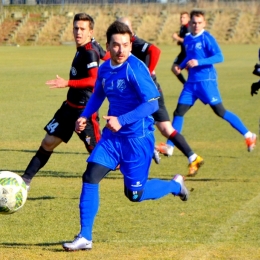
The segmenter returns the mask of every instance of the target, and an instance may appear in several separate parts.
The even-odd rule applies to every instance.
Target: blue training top
[[[185,36],[183,45],[184,44],[186,52],[186,57],[182,63],[180,64],[180,68],[183,69],[186,67],[186,64],[189,60],[194,59],[198,60],[198,66],[191,68],[189,68],[188,73],[188,77],[187,82],[193,82],[209,80],[217,80],[217,73],[213,65],[213,64],[221,62],[224,60],[221,50],[217,42],[213,36],[207,31],[203,30],[202,32],[194,36],[190,33]]]
[[[123,126],[118,132],[112,133],[121,136],[126,135],[129,137],[139,137],[144,135],[154,129],[153,127],[154,119],[149,115],[159,108],[157,99],[161,96],[156,87],[145,64],[133,55],[130,54],[128,58],[121,66],[113,67],[111,65],[110,59],[104,62],[100,67],[98,73],[98,77],[95,85],[94,92],[81,116],[88,117],[98,110],[105,98],[108,97],[109,105],[108,115],[118,117],[119,123]]]

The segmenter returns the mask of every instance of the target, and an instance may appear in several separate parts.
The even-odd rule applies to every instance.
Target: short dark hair
[[[191,20],[193,16],[199,17],[197,16],[203,16],[204,17],[205,16],[205,12],[201,10],[193,10],[192,12],[191,10],[190,17]]]
[[[108,43],[110,42],[112,35],[117,34],[129,34],[130,40],[132,36],[132,33],[128,26],[122,22],[116,21],[109,26],[106,32],[107,42]]]
[[[186,11],[184,11],[180,13],[181,17],[183,15],[188,15],[189,17],[189,13]]]
[[[89,15],[85,13],[79,13],[75,15],[73,20],[73,24],[76,21],[89,21],[89,27],[92,31],[94,28],[94,19]]]

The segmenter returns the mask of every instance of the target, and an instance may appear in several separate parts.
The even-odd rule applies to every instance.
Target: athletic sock
[[[194,152],[191,156],[190,155],[188,159],[189,163],[191,163],[196,160],[196,159],[198,155],[195,153]]]
[[[181,83],[184,84],[185,84],[186,81],[183,75],[180,73],[180,74],[176,76]]]
[[[229,111],[226,111],[224,115],[223,119],[229,122],[233,128],[234,128],[244,136],[248,131],[248,130],[243,123],[239,117],[233,113]]]
[[[41,168],[46,164],[50,157],[53,152],[47,151],[41,146],[40,146],[34,157],[31,160],[26,169],[24,173],[21,177],[24,179],[26,179],[27,183],[29,180],[29,183],[32,179]],[[29,184],[28,182],[27,184]]]
[[[247,138],[252,138],[252,132],[248,131],[245,135],[244,133],[244,137]]]
[[[140,201],[147,200],[155,200],[160,198],[170,193],[177,195],[180,193],[181,188],[180,184],[172,180],[170,181],[166,181],[158,179],[150,179],[152,180],[148,180],[145,185],[144,191],[140,200]]]
[[[174,116],[174,118],[172,122],[172,125],[175,130],[177,130],[177,132],[181,133],[184,120],[184,117],[182,116]],[[174,144],[169,138],[166,143],[169,145],[174,147]]]
[[[85,238],[90,241],[92,241],[92,231],[95,217],[98,211],[99,205],[99,184],[95,184],[83,183],[82,188],[82,189],[79,208],[80,206],[80,215],[81,229],[80,234]]]
[[[170,136],[168,139],[184,154],[187,158],[194,154],[194,152],[193,152],[183,136],[180,134],[175,130]]]

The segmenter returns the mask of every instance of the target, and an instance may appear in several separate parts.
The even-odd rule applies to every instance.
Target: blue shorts
[[[215,105],[216,105],[222,102],[222,99],[220,93],[218,89],[217,82],[216,80],[207,80],[209,81],[191,82],[186,82],[182,91],[179,98],[178,103],[182,104],[193,105],[196,101],[197,99],[201,100],[204,104]]]
[[[135,138],[131,138],[114,135],[111,131],[106,128],[103,131],[102,137],[91,154],[87,161],[88,162],[94,162],[100,164],[113,170],[120,164],[120,170],[124,177],[124,183],[126,187],[130,190],[138,191],[143,189],[148,178],[149,172],[150,167],[154,149],[154,145],[155,141],[153,132],[149,132],[143,137]]]

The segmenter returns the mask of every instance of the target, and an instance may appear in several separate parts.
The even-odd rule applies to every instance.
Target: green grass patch
[[[124,197],[122,175],[118,172],[112,172],[101,182],[100,207],[95,223],[93,237],[94,243],[93,250],[70,253],[64,252],[61,246],[62,242],[72,240],[79,230],[79,212],[78,208],[82,174],[85,170],[87,154],[80,140],[75,135],[68,144],[60,144],[48,163],[36,176],[32,183],[27,202],[21,210],[12,215],[0,215],[0,259],[51,259],[169,259],[260,259],[260,238],[259,231],[260,195],[259,191],[260,171],[258,166],[260,151],[258,146],[252,153],[248,153],[243,137],[228,124],[213,114],[210,108],[198,101],[185,117],[183,133],[193,150],[206,160],[197,177],[186,180],[187,187],[192,191],[189,201],[183,203],[180,199],[169,195],[160,200],[137,203],[131,203]],[[22,174],[45,134],[43,128],[66,98],[66,89],[50,89],[44,83],[58,75],[67,79],[75,50],[72,46],[56,47],[0,47],[1,84],[0,89],[0,170],[8,170]],[[222,47],[226,62],[217,65],[219,77],[219,86],[225,107],[239,116],[250,130],[258,134],[260,113],[259,96],[250,97],[250,83],[258,80],[256,76],[252,75],[253,67],[257,60],[258,45],[223,45]],[[178,46],[163,46],[161,59],[156,71],[163,90],[169,114],[175,109],[182,86],[170,71],[171,63],[179,51]],[[171,179],[175,173],[187,174],[188,161],[176,148],[172,157],[162,157],[160,165],[151,164],[150,178]],[[165,140],[156,129],[155,135],[158,143]],[[106,102],[99,112],[105,116],[107,106]]]

